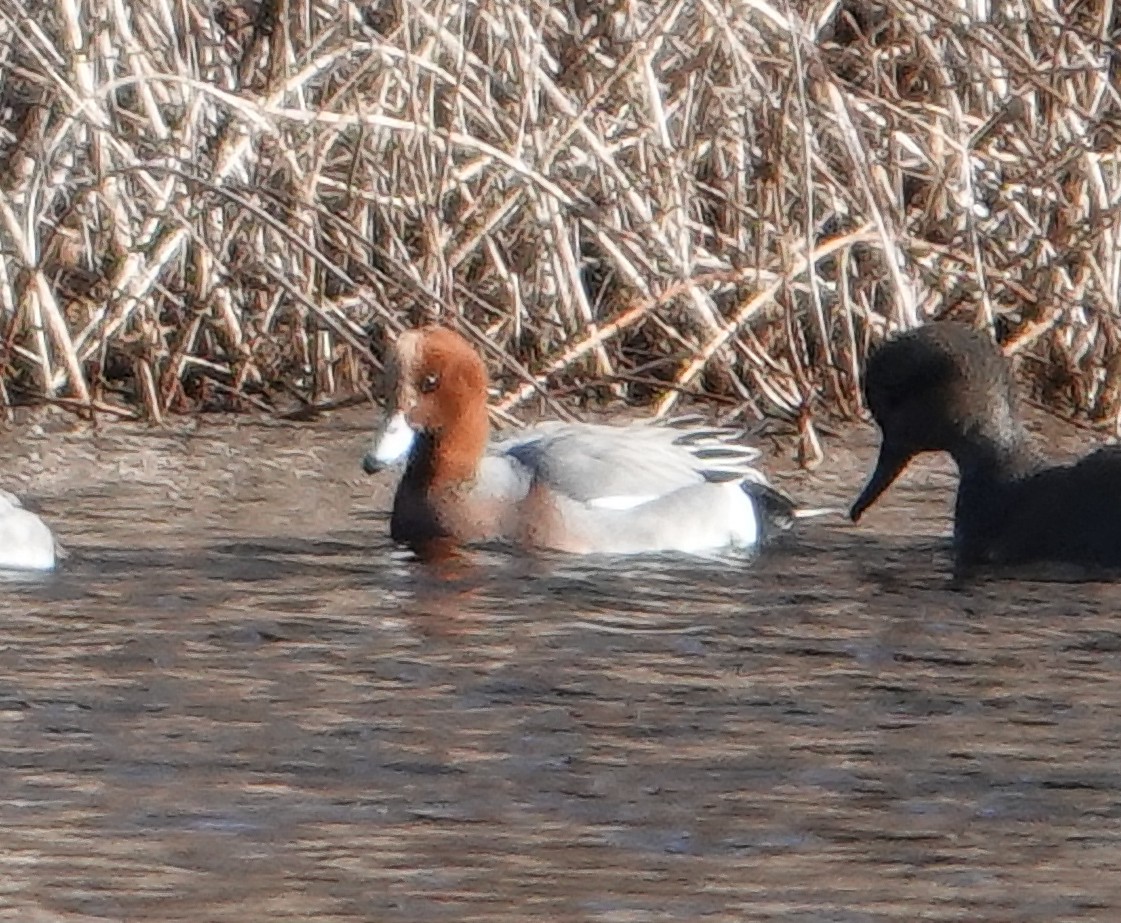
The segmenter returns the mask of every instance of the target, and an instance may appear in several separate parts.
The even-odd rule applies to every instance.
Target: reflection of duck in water
[[[710,432],[637,424],[618,426],[554,422],[533,426],[512,437],[489,444],[486,367],[478,354],[462,336],[446,328],[433,326],[401,333],[389,366],[387,419],[362,464],[368,474],[407,457],[407,467],[396,493],[391,524],[392,538],[415,547],[504,539],[534,547],[576,553],[702,552],[726,547],[755,547],[774,526],[786,526],[802,512],[749,465],[759,453],[744,446],[730,446]]]
[[[39,517],[23,507],[18,498],[0,489],[0,570],[29,570],[46,571],[54,568],[56,557],[56,544],[51,531]]]
[[[1050,561],[1105,567],[1121,565],[1121,449],[1106,446],[1070,465],[1050,466],[1040,458],[1017,415],[1017,400],[1009,363],[986,336],[953,322],[937,322],[895,337],[870,355],[865,374],[865,394],[868,405],[883,434],[876,468],[850,512],[855,522],[895,480],[914,456],[927,451],[948,451],[956,463],[960,477],[955,510],[954,547],[958,567]]]

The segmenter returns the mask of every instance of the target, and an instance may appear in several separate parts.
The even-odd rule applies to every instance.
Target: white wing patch
[[[588,501],[588,506],[595,509],[610,510],[628,510],[657,499],[656,495],[615,495],[613,496],[598,497]]]

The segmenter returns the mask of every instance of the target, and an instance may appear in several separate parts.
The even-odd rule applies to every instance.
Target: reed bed
[[[437,317],[466,329],[490,354],[500,414],[623,401],[665,414],[700,395],[738,413],[795,420],[813,454],[815,417],[860,414],[859,373],[869,347],[891,330],[953,313],[990,327],[1051,406],[1116,426],[1119,410],[1121,127],[1117,50],[1121,10],[1112,0],[964,0],[939,5],[907,0],[644,0],[554,3],[537,0],[240,0],[0,0],[0,319],[4,322],[0,403],[53,400],[81,412],[148,416],[213,409],[324,407],[365,392],[383,350],[401,327]]]

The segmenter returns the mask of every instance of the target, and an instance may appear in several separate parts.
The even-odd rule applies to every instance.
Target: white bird
[[[41,518],[23,507],[19,499],[6,491],[0,490],[0,570],[19,570],[50,571],[56,566],[57,546],[53,534]]]

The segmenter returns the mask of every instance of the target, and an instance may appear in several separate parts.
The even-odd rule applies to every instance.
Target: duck
[[[978,569],[1044,563],[1114,569],[1121,564],[1121,448],[1106,445],[1069,464],[1054,464],[1041,453],[1019,417],[1019,398],[1010,364],[989,336],[959,321],[935,321],[895,336],[870,354],[866,365],[864,387],[866,403],[882,437],[875,468],[849,512],[856,523],[919,454],[946,451],[957,465],[958,477],[952,540],[955,570],[967,574]]]
[[[704,553],[728,549],[754,549],[798,519],[822,511],[801,509],[751,464],[760,454],[746,445],[734,445],[726,429],[693,427],[684,428],[639,422],[624,424],[546,421],[492,441],[487,400],[489,379],[483,358],[461,333],[438,323],[401,332],[386,362],[386,414],[361,463],[367,475],[404,464],[389,520],[391,539],[418,551],[498,541],[526,548],[575,554]]]
[[[58,549],[52,532],[39,516],[23,507],[21,501],[14,495],[0,488],[0,571],[49,571],[55,568]]]

